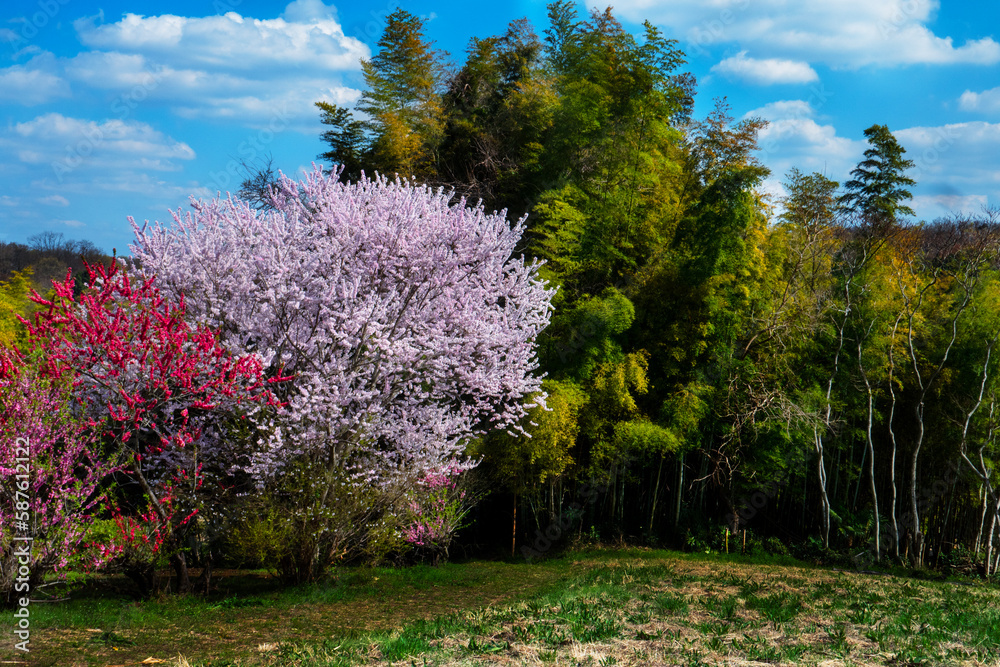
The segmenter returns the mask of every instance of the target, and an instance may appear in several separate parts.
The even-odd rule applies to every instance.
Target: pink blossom
[[[535,338],[549,321],[552,292],[537,276],[538,266],[514,255],[525,221],[509,222],[503,212],[490,214],[444,192],[380,177],[347,184],[318,168],[298,183],[282,177],[271,211],[260,212],[236,198],[192,202],[192,212],[174,214],[172,225],[132,223],[136,235],[130,266],[137,276],[154,276],[163,293],[184,301],[188,316],[218,332],[223,345],[235,355],[258,355],[272,373],[295,376],[283,395],[288,404],[270,423],[272,433],[248,467],[262,479],[279,472],[284,464],[302,456],[343,467],[348,460],[364,462],[366,479],[385,479],[390,475],[471,467],[461,456],[470,438],[488,429],[512,427],[526,411],[525,398],[540,391],[540,378],[536,375]],[[425,485],[446,484],[442,478],[424,477]]]

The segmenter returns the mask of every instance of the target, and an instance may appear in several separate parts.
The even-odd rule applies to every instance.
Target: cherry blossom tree
[[[134,225],[132,268],[157,277],[159,287],[175,298],[184,297],[188,314],[204,325],[218,329],[223,343],[235,354],[259,353],[274,371],[280,368],[295,376],[287,397],[289,406],[253,466],[256,473],[269,476],[297,456],[318,457],[334,469],[359,450],[365,452],[374,475],[389,469],[438,470],[462,454],[469,438],[489,428],[510,427],[525,413],[525,398],[540,389],[534,345],[536,334],[549,323],[551,291],[537,276],[538,265],[513,256],[525,222],[508,223],[503,212],[490,214],[463,201],[451,205],[448,193],[381,177],[345,184],[319,167],[298,184],[284,176],[273,196],[273,211],[261,212],[233,197],[192,203],[193,212],[174,214],[173,224]]]
[[[190,318],[219,331],[222,344],[235,354],[259,353],[272,373],[284,372],[294,377],[281,394],[289,407],[277,414],[249,469],[263,485],[289,467],[308,464],[315,479],[301,496],[318,517],[347,482],[383,489],[399,498],[399,484],[415,484],[429,472],[473,466],[463,455],[470,438],[493,428],[514,428],[542,381],[536,376],[535,337],[549,322],[552,292],[537,275],[539,264],[515,255],[525,221],[509,222],[503,212],[490,214],[444,192],[378,177],[347,184],[319,167],[297,183],[283,176],[264,211],[234,197],[192,202],[191,212],[176,211],[171,224],[135,224],[130,268],[138,274],[157,277],[159,287],[174,298],[183,298]],[[330,532],[329,524],[313,524],[315,533]]]

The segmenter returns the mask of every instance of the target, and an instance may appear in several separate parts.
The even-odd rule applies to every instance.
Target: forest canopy
[[[541,273],[559,288],[552,322],[538,340],[541,365],[556,408],[525,421],[531,442],[492,434],[474,444],[483,473],[507,491],[508,517],[526,509],[532,528],[560,524],[585,487],[600,483],[606,492],[584,506],[585,522],[602,535],[681,545],[719,544],[723,533],[746,530],[763,545],[767,538],[862,551],[865,558],[940,562],[943,554],[963,548],[985,558],[987,573],[995,567],[999,497],[991,481],[995,456],[998,314],[994,311],[1000,238],[997,210],[930,221],[914,220],[907,152],[885,124],[867,128],[865,156],[842,185],[823,174],[792,170],[783,176],[784,197],[768,197],[761,188],[770,171],[756,157],[762,118],[734,118],[724,98],[702,119],[693,115],[697,84],[677,43],[648,22],[637,36],[625,30],[610,8],[585,14],[571,1],[552,2],[541,35],[524,19],[513,21],[503,34],[471,39],[461,64],[451,65],[426,37],[422,20],[399,9],[389,17],[375,56],[363,64],[367,87],[355,111],[319,103],[330,150],[321,157],[346,165],[345,176],[374,171],[428,183],[528,219],[523,253],[546,260]],[[532,553],[531,528],[514,537]]]

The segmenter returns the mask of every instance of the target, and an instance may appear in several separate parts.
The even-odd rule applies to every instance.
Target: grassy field
[[[207,598],[172,598],[136,603],[99,588],[77,591],[70,602],[32,605],[32,664],[68,666],[161,664],[197,667],[369,665],[824,665],[1000,665],[1000,589],[991,585],[969,585],[835,571],[795,563],[755,562],[726,557],[643,550],[581,552],[540,563],[473,562],[435,567],[343,570],[326,584],[283,590],[262,576],[235,575],[221,579],[218,592]],[[0,649],[0,662],[17,660],[7,641]]]

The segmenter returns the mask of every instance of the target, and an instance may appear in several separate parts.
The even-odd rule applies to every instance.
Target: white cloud
[[[952,183],[960,179],[970,182],[979,181],[982,174],[991,173],[990,166],[995,165],[996,155],[1000,153],[1000,124],[977,121],[932,127],[913,127],[894,132],[894,136],[907,151],[906,157],[914,161],[915,166],[911,176],[916,179],[925,178],[943,178]]]
[[[194,159],[195,153],[187,144],[173,139],[144,123],[114,119],[101,122],[67,117],[57,113],[49,113],[17,125],[0,136],[0,146],[19,160],[30,165],[50,165],[54,176],[61,182],[65,176],[81,168],[104,170],[134,169],[168,171],[177,170],[180,166],[174,161]]]
[[[996,112],[1000,112],[1000,87],[977,93],[967,89],[959,98],[959,106],[962,110],[969,111]]]
[[[312,72],[318,69],[332,71],[359,70],[359,58],[371,55],[367,47],[361,40],[346,36],[328,7],[324,17],[321,3],[310,0],[298,0],[287,7],[286,18],[264,20],[245,18],[233,11],[223,16],[195,18],[166,15],[148,17],[130,13],[117,23],[97,25],[93,18],[81,19],[73,23],[83,44],[93,48],[153,56],[168,57],[174,66],[230,71],[263,72],[288,71],[289,66],[303,66]]]
[[[987,203],[1000,204],[1000,169],[996,166],[995,155],[1000,154],[1000,123],[970,122],[937,126],[918,126],[897,131],[893,134],[906,151],[905,157],[914,161],[915,166],[905,173],[917,182],[912,189],[914,196],[910,204],[920,220],[931,220],[957,212],[978,213]],[[784,192],[781,182],[792,166],[807,172],[818,172],[843,183],[869,146],[864,139],[853,140],[838,136],[833,126],[819,123],[810,105],[794,100],[772,103],[746,114],[771,119],[770,125],[759,133],[760,158],[773,172],[762,189],[779,198]]]
[[[768,59],[759,59],[747,57],[747,51],[740,51],[736,56],[725,59],[712,67],[711,71],[721,74],[729,78],[739,79],[752,84],[763,85],[807,83],[819,80],[817,73],[805,62],[772,58]]]
[[[894,135],[907,152],[905,157],[914,161],[915,167],[906,173],[917,181],[913,207],[921,218],[930,219],[956,211],[979,212],[983,203],[1000,203],[1000,171],[996,166],[995,156],[1000,153],[1000,125],[978,121],[937,126],[920,126],[896,131]]]
[[[762,129],[757,137],[761,160],[772,170],[771,182],[767,186],[768,190],[777,194],[783,192],[779,183],[793,166],[805,172],[821,172],[835,179],[841,178],[851,170],[865,147],[865,140],[854,140],[838,136],[834,126],[816,121],[816,111],[809,100],[779,100],[745,113],[744,118],[759,117],[769,121],[768,126]]]
[[[45,53],[33,58],[27,63],[0,69],[0,101],[32,106],[49,102],[55,99],[70,96],[70,86],[56,71],[56,60],[52,54]]]
[[[0,206],[7,206],[14,207],[19,205],[19,199],[15,198],[8,195],[2,195],[0,198]]]
[[[176,70],[166,66],[152,66],[143,55],[125,54],[117,52],[84,52],[67,61],[65,67],[67,74],[74,80],[99,89],[122,89],[138,86],[154,87],[164,78],[176,76]]]
[[[621,0],[615,3],[615,11],[634,22],[648,19],[681,36],[682,45],[689,54],[705,55],[725,44],[739,43],[741,47],[769,57],[824,64],[838,68],[856,68],[868,65],[887,65],[964,63],[986,65],[1000,63],[1000,44],[988,36],[956,45],[951,37],[936,35],[929,27],[939,7],[939,0],[800,0],[794,3],[783,0],[678,0],[662,4],[651,0]],[[588,6],[604,8],[601,1],[588,0]]]
[[[42,198],[40,198],[36,201],[43,204],[64,207],[69,206],[70,202],[64,196],[56,194]]]
[[[192,18],[169,15],[147,17],[130,13],[116,23],[103,24],[96,18],[81,19],[74,24],[84,45],[101,49],[82,53],[65,62],[66,77],[100,91],[121,91],[112,104],[114,114],[125,119],[138,104],[168,106],[184,119],[227,119],[255,129],[271,125],[276,115],[290,114],[296,120],[287,127],[314,135],[320,128],[313,103],[320,100],[349,104],[360,97],[360,91],[344,81],[358,78],[361,58],[371,56],[366,44],[345,34],[336,19],[336,9],[320,0],[297,0],[287,6],[281,18],[261,21],[230,12],[223,16]]]
[[[143,55],[112,52],[88,52],[75,57],[66,63],[66,72],[70,78],[96,89],[122,91],[110,104],[110,111],[121,119],[128,118],[133,110],[143,105],[169,105],[176,114],[187,119],[209,118],[231,120],[248,127],[258,128],[272,125],[276,118],[282,121],[284,126],[316,135],[318,129],[318,116],[313,103],[321,100],[349,106],[360,97],[360,91],[331,81],[331,76],[294,70],[294,75],[277,77],[268,81],[251,78],[246,73],[181,69],[155,62]],[[296,119],[294,123],[285,122],[289,118]]]
[[[808,118],[814,116],[814,110],[810,102],[805,100],[781,100],[769,103],[764,106],[751,111],[745,114],[744,118],[757,117],[763,118],[772,122],[777,120],[784,119]]]
[[[973,214],[980,214],[989,201],[986,194],[964,195],[915,195],[909,205],[916,211],[921,212],[922,219],[932,219],[958,213]]]
[[[283,13],[282,18],[289,22],[306,23],[314,21],[330,20],[337,21],[337,9],[332,5],[326,5],[320,0],[296,0],[288,5]]]
[[[764,154],[764,162],[777,174],[784,174],[794,166],[805,172],[817,171],[837,178],[849,172],[856,162],[856,157],[862,153],[864,142],[840,137],[832,125],[823,125],[811,118],[786,118],[773,121],[759,133],[759,144]]]

